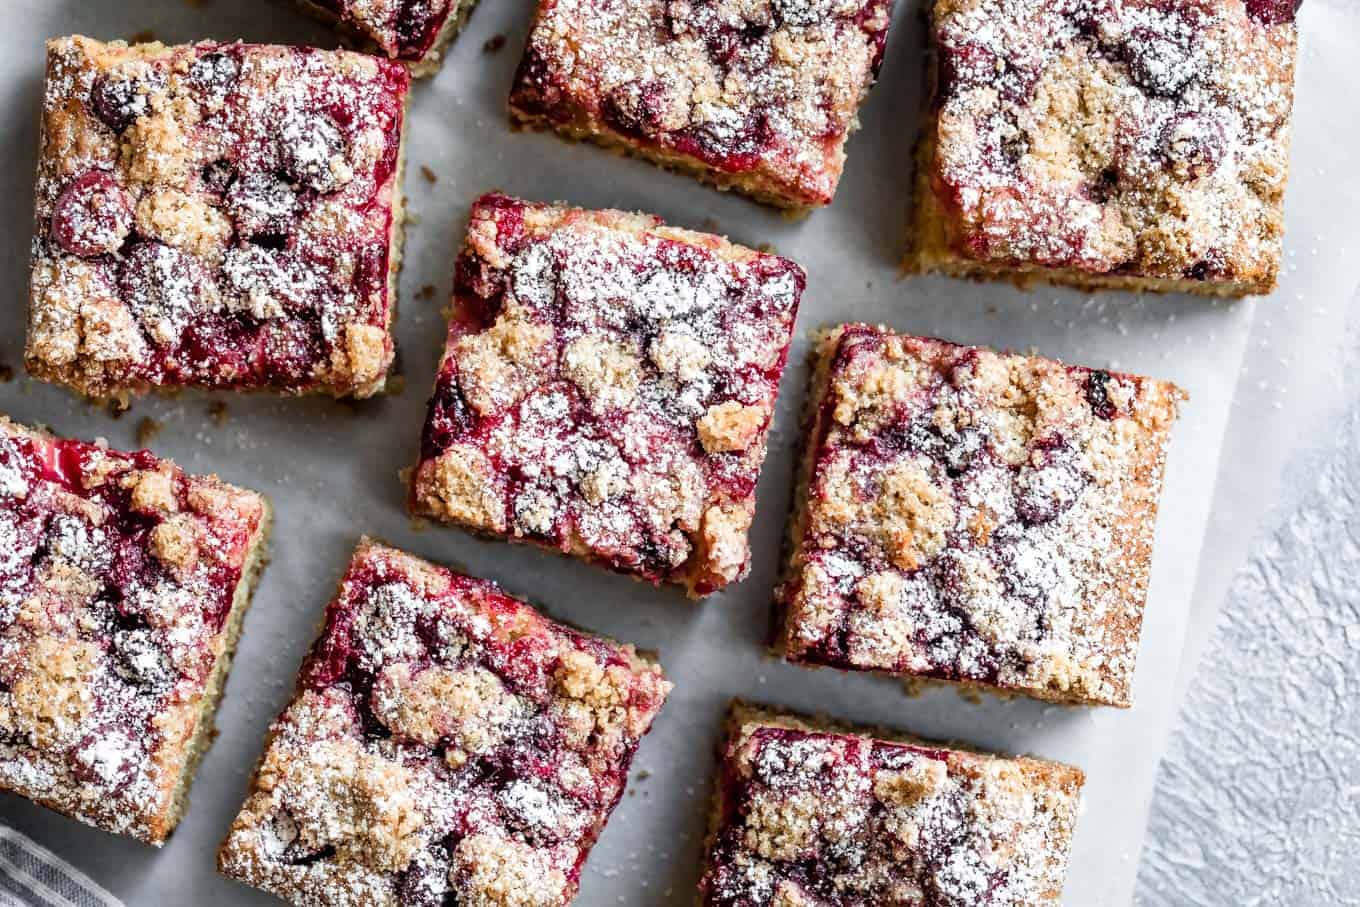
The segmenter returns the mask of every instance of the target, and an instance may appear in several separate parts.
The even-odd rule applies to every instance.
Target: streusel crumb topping
[[[935,907],[1036,907],[1059,902],[1083,774],[1066,766],[1027,759],[1010,759],[816,729],[796,720],[749,714],[734,732],[720,769],[718,804],[701,894],[704,907],[859,907],[920,904]]]
[[[104,829],[158,844],[170,832],[172,799],[189,755],[186,746],[198,727],[205,687],[225,648],[224,633],[245,562],[267,518],[261,498],[206,478],[191,477],[147,453],[127,454],[26,430],[0,417],[0,789],[8,789]],[[192,488],[212,488],[215,507],[200,507]]]
[[[1170,426],[1183,393],[1168,383],[887,332],[851,324],[822,342],[829,369],[810,440],[811,473],[789,579],[780,593],[786,610],[780,643],[792,659],[994,685],[1050,698],[1127,705],[1147,580],[1153,527]]]
[[[1231,0],[1062,0],[938,0],[934,9],[938,124],[929,182],[949,213],[949,240],[957,252],[973,260],[1110,274],[1272,285],[1279,265],[1296,42],[1292,3]]]
[[[297,697],[275,724],[254,787],[219,856],[223,872],[299,904],[432,907],[452,902],[479,907],[560,907],[573,899],[582,864],[622,791],[633,753],[671,689],[659,670],[629,647],[582,634],[550,621],[487,582],[471,579],[367,541],[362,544],[327,615],[326,627],[301,670]]]
[[[303,0],[303,6],[313,5],[333,16],[343,27],[361,35],[389,57],[410,62],[422,61],[434,50],[437,59],[439,42],[450,18],[457,15],[474,0]]]
[[[797,207],[826,204],[832,199],[844,162],[844,143],[881,63],[891,11],[888,0],[542,0],[510,101],[517,114],[558,126],[610,132],[646,151],[678,155],[722,172],[758,174],[760,188]]]
[[[501,533],[582,555],[646,578],[684,583],[701,595],[742,577],[750,560],[745,540],[772,410],[804,281],[802,269],[784,259],[736,247],[717,237],[665,228],[652,217],[530,204],[490,194],[477,202],[457,270],[453,316],[448,344],[430,408],[413,494],[417,510],[488,532]]]
[[[390,275],[399,228],[397,172],[408,75],[400,66],[357,54],[243,44],[122,45],[72,36],[49,44],[34,238],[28,359],[32,372],[99,397],[156,386],[191,385],[368,395],[379,389],[392,359]]]

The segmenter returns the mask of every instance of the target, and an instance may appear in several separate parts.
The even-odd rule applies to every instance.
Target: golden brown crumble
[[[832,887],[847,904],[908,904],[930,901],[956,906],[990,903],[1034,907],[1059,903],[1083,777],[1076,768],[1027,758],[1008,758],[949,749],[903,737],[875,738],[853,728],[828,725],[739,705],[733,711],[712,816],[705,873],[700,883],[700,904],[711,905],[768,901],[781,905],[820,905],[819,891]]]
[[[625,782],[630,757],[670,690],[659,669],[626,646],[563,628],[486,584],[364,539],[329,610],[327,626],[300,672],[296,698],[275,723],[250,795],[218,856],[222,872],[296,903],[395,906],[408,901],[414,886],[431,897],[481,907],[565,907],[576,892],[578,864],[593,844]],[[392,734],[371,733],[377,723]]]
[[[793,660],[987,684],[1063,701],[1127,705],[1147,580],[1153,524],[1171,423],[1183,394],[1169,383],[972,348],[852,324],[832,334],[819,347],[824,379],[808,450],[808,477],[794,531],[795,552],[782,591],[779,648]]]
[[[446,351],[429,409],[421,462],[411,474],[413,512],[556,548],[644,578],[684,584],[696,598],[742,578],[748,568],[752,499],[803,278],[798,266],[706,234],[666,227],[652,216],[528,203],[493,193],[475,203],[460,259]]]
[[[97,827],[154,844],[162,843],[180,818],[193,769],[202,750],[235,634],[258,568],[269,515],[264,499],[206,477],[187,477],[167,461],[148,465],[149,453],[126,454],[21,428],[0,416],[0,787]],[[204,516],[188,514],[184,507],[195,488],[213,497],[220,505]],[[198,532],[212,532],[214,545],[200,550]]]
[[[934,120],[920,148],[915,245],[909,267],[968,276],[1039,279],[1082,285],[1240,295],[1272,290],[1279,269],[1297,33],[1293,22],[1260,21],[1250,3],[1074,4],[1059,7],[1023,0],[939,0],[934,7],[933,35],[938,85]]]

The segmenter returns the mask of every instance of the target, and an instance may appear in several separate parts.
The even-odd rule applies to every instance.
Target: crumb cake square
[[[511,117],[520,124],[555,130],[568,138],[589,140],[695,176],[722,189],[733,189],[780,208],[807,209],[830,204],[845,162],[844,145],[882,62],[893,3],[889,0],[541,0],[510,98]]]
[[[0,416],[0,787],[96,827],[159,846],[170,835],[184,811],[193,774],[214,733],[213,719],[253,586],[263,563],[270,513],[264,498],[209,477],[191,476],[147,452],[124,453],[27,429]]]
[[[355,37],[365,46],[408,65],[414,76],[432,75],[439,67],[443,51],[462,29],[478,0],[296,0],[301,9]]]
[[[37,185],[27,362],[30,373],[97,398],[120,398],[158,388],[266,389],[365,397],[382,390],[394,355],[391,333],[403,216],[399,180],[408,74],[399,64],[360,54],[297,47],[204,43],[182,46],[107,44],[77,36],[49,42]]]
[[[1295,0],[1139,0],[935,0],[933,7],[934,104],[918,157],[915,246],[908,259],[909,269],[978,278],[1036,279],[1088,288],[1108,287],[1230,296],[1265,293],[1274,288],[1280,263],[1296,49]]]
[[[1184,394],[1170,382],[1073,366],[1034,356],[1006,355],[855,323],[827,333],[817,346],[807,445],[791,532],[791,558],[779,595],[775,648],[792,662],[953,681],[1063,702],[1128,707],[1149,571],[1155,517],[1171,427]]]
[[[1059,902],[1085,775],[1072,766],[1029,758],[1009,758],[949,748],[904,737],[878,739],[842,726],[767,711],[738,703],[729,718],[730,736],[722,754],[699,899],[701,907],[909,907],[1039,907]]]
[[[448,342],[430,405],[411,495],[414,512],[487,534],[538,543],[650,581],[682,584],[696,598],[745,577],[751,560],[747,538],[767,435],[805,277],[801,268],[786,259],[737,246],[719,237],[668,227],[655,217],[614,211],[591,211],[525,202],[492,193],[476,201],[456,273]]]
[[[327,611],[324,630],[301,668],[294,700],[273,725],[247,800],[218,855],[222,873],[299,905],[439,907],[448,904],[559,907],[573,900],[584,861],[624,790],[629,763],[670,689],[658,666],[628,645],[589,635],[551,621],[489,582],[468,577],[364,539]]]

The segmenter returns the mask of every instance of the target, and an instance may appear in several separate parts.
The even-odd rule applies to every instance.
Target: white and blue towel
[[[107,892],[85,874],[52,852],[16,831],[0,823],[0,907],[124,907],[123,903]]]

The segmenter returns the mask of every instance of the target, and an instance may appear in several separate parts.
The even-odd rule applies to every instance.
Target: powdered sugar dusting
[[[830,368],[813,444],[809,501],[791,576],[782,593],[787,611],[782,641],[793,659],[991,684],[1064,700],[1126,704],[1135,655],[1165,440],[1180,392],[1157,382],[914,338],[903,338],[853,325],[823,348]]]
[[[934,32],[939,69],[938,116],[930,183],[948,211],[946,230],[952,251],[976,262],[1270,287],[1279,264],[1296,38],[1293,22],[1260,22],[1242,2],[1098,0],[942,2],[936,5]]]
[[[926,904],[936,907],[1015,907],[1055,902],[1062,887],[1082,774],[1064,766],[1025,760],[1016,761],[814,730],[793,719],[753,716],[735,732],[721,769],[718,822],[701,887],[701,902],[704,906]]]
[[[96,395],[157,385],[257,387],[367,394],[377,389],[391,361],[389,267],[392,261],[399,143],[408,78],[401,67],[353,54],[254,45],[205,43],[171,48],[121,47],[73,37],[53,42],[49,51],[33,262],[33,302],[27,358],[38,373]]]
[[[622,788],[631,756],[670,688],[656,669],[636,661],[630,648],[561,628],[488,584],[440,569],[366,541],[357,553],[320,639],[302,669],[297,697],[272,728],[272,739],[252,791],[221,853],[224,872],[289,899],[319,897],[331,905],[398,903],[429,907],[447,903],[560,907],[572,899],[583,862]]]
[[[733,508],[748,510],[765,448],[764,441],[803,283],[801,269],[785,260],[740,249],[713,237],[667,231],[649,219],[612,212],[579,212],[488,196],[476,205],[455,291],[457,312],[427,421],[423,461],[416,478],[416,501],[431,514],[588,556],[642,576],[714,587],[738,578],[745,571],[745,521],[723,515],[741,556],[735,563],[715,564],[699,543],[704,524]]]
[[[193,479],[145,454],[128,455],[31,433],[0,418],[0,473],[10,478],[0,488],[0,786],[42,801],[56,809],[104,829],[159,844],[173,827],[172,796],[186,764],[208,678],[223,652],[225,624],[248,553],[264,518],[262,501],[209,479]]]

